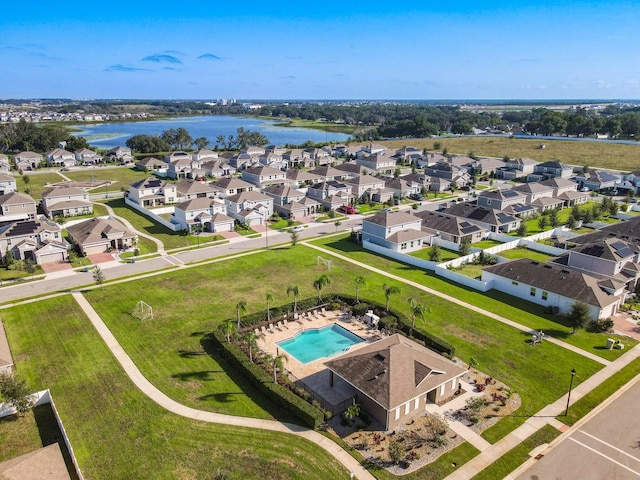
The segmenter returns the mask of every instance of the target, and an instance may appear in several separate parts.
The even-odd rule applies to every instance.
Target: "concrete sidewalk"
[[[334,442],[317,432],[297,425],[268,420],[233,416],[198,410],[181,404],[173,400],[161,392],[146,379],[83,295],[79,292],[73,292],[72,296],[83,310],[101,337],[134,384],[148,397],[162,407],[178,415],[200,421],[250,428],[255,428],[297,435],[314,443],[329,453],[349,471],[354,473],[355,477],[361,480],[375,480],[374,476],[361,466],[357,460],[352,457]]]

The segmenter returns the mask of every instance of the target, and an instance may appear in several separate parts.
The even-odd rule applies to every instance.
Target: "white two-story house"
[[[363,220],[362,233],[362,239],[363,243],[369,242],[402,253],[407,253],[419,250],[423,247],[426,239],[433,236],[421,231],[422,219],[416,216],[412,212],[406,211],[386,211]]]

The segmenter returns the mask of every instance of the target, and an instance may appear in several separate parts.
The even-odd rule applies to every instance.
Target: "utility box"
[[[610,338],[608,338],[606,344],[606,349],[610,349],[609,350],[613,349],[614,345],[615,345],[616,341]]]

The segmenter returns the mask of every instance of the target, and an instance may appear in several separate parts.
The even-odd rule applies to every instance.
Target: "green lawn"
[[[69,295],[5,309],[2,316],[18,369],[34,390],[50,388],[85,478],[96,479],[137,479],[142,478],[165,479],[213,478],[218,469],[235,479],[305,479],[348,478],[348,472],[330,456],[312,444],[300,438],[260,430],[223,426],[185,419],[166,411],[146,397],[131,383],[73,299]],[[236,395],[222,385],[217,391],[218,400],[233,402]],[[212,361],[207,367],[214,386],[219,375],[217,366]],[[185,376],[175,382],[189,382],[189,374]],[[32,441],[39,445],[31,432]]]
[[[220,398],[210,393],[213,383],[227,381],[218,378],[218,369],[214,367],[215,375],[211,372],[211,359],[203,354],[202,333],[214,328],[227,318],[235,318],[235,304],[246,299],[249,313],[265,309],[265,293],[270,292],[274,297],[273,305],[290,304],[291,298],[286,295],[287,286],[299,285],[303,297],[314,297],[312,282],[320,275],[316,265],[317,251],[300,245],[294,248],[279,248],[201,267],[170,272],[159,278],[143,279],[88,292],[87,297],[148,379],[170,396],[187,405],[240,415],[260,416],[267,414],[255,406],[245,396],[237,394]],[[431,308],[424,321],[418,320],[417,325],[455,345],[459,356],[465,361],[475,355],[484,370],[509,385],[523,396],[522,417],[503,419],[488,438],[494,441],[521,423],[524,419],[565,393],[566,383],[562,372],[565,364],[581,372],[577,380],[582,381],[600,368],[599,364],[550,343],[541,348],[532,349],[528,342],[529,335],[449,302],[404,285],[399,285],[403,293],[392,298],[393,307],[409,315],[409,298],[414,298]],[[354,293],[353,279],[360,274],[366,278],[367,284],[361,288],[360,297],[384,302],[382,284],[395,282],[336,259],[329,274],[332,283],[325,292]],[[154,321],[138,323],[129,314],[138,300],[143,300],[154,307]],[[188,289],[189,295],[171,294]],[[509,357],[504,356],[505,345],[509,350]],[[232,389],[231,384],[225,383],[227,389]]]
[[[131,167],[103,168],[98,167],[79,171],[74,171],[64,172],[65,176],[73,180],[84,181],[94,181],[98,182],[107,181],[116,183],[108,186],[107,188],[102,187],[92,190],[91,193],[109,192],[120,191],[123,186],[127,191],[129,185],[139,180],[152,176],[150,172],[139,171]]]
[[[502,242],[497,241],[488,239],[475,243],[474,243],[470,246],[474,248],[485,249],[491,248],[502,244]]]
[[[470,263],[466,263],[458,267],[452,268],[455,272],[466,276],[471,278],[478,279],[481,277],[482,271],[484,267],[483,265]]]
[[[560,421],[571,426],[620,389],[624,385],[640,373],[640,358],[630,363],[590,392],[570,406],[569,412],[567,416],[561,415],[556,418]]]
[[[440,262],[444,262],[455,259],[460,258],[460,253],[456,252],[442,248],[440,248]],[[431,248],[429,246],[418,251],[413,252],[408,255],[425,260],[430,260],[429,256]]]
[[[529,327],[533,330],[541,330],[550,335],[609,360],[614,360],[624,353],[624,350],[608,350],[603,348],[608,337],[622,340],[628,346],[633,346],[638,342],[628,337],[606,335],[578,330],[575,334],[571,334],[572,329],[565,324],[562,316],[544,313],[544,307],[494,290],[484,293],[467,288],[438,276],[433,272],[419,269],[364,250],[361,246],[349,240],[347,235],[316,240],[312,243],[346,255],[354,259],[374,266],[437,290],[448,295],[462,299],[466,302]]]
[[[44,190],[51,187],[51,184],[65,181],[65,179],[58,174],[52,172],[50,173],[26,174],[30,180],[28,184],[24,182],[24,176],[20,176],[16,177],[17,187],[18,191],[24,194],[27,188],[29,191],[29,195],[33,197],[36,201],[40,199]]]
[[[516,259],[525,258],[543,263],[546,263],[549,259],[554,258],[554,256],[526,248],[516,248],[500,252],[497,255],[501,256],[508,259]]]
[[[0,418],[0,444],[3,446],[0,450],[0,462],[16,457],[34,450],[42,445],[34,410],[31,410],[23,416],[13,415]]]
[[[472,478],[472,480],[491,480],[504,478],[529,459],[529,453],[538,446],[553,441],[561,432],[550,425],[546,425],[524,440],[490,465]]]

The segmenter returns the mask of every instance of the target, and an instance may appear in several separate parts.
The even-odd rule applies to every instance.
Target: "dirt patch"
[[[448,325],[445,329],[446,332],[455,335],[455,336],[480,347],[486,346],[489,339],[490,338],[485,336],[476,334],[468,331],[455,325]]]

